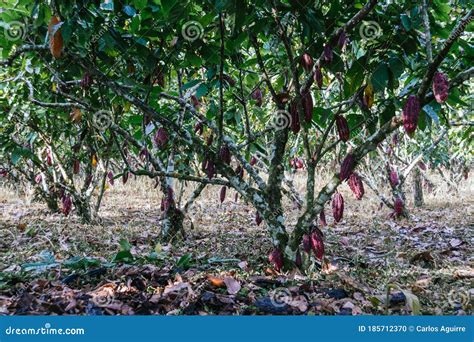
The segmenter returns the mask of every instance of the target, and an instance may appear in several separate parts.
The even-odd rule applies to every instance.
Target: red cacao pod
[[[342,142],[346,142],[349,140],[350,136],[350,132],[347,120],[342,116],[340,115],[336,115],[336,125],[340,140],[344,141]]]
[[[302,169],[304,166],[303,160],[300,158],[294,158],[290,160],[290,166],[295,169]]]
[[[298,134],[301,128],[297,104],[295,100],[293,100],[290,105],[291,124],[291,128],[294,134]]]
[[[164,147],[168,141],[169,138],[168,133],[166,129],[162,127],[160,127],[155,134],[154,139],[155,142],[158,147]]]
[[[362,198],[364,194],[364,188],[362,180],[358,174],[354,172],[350,176],[348,182],[349,186],[351,190],[354,194],[357,200],[363,199]]]
[[[223,203],[225,199],[226,195],[226,191],[227,187],[225,186],[224,185],[221,189],[220,194],[220,202]]]
[[[403,213],[404,208],[404,204],[403,200],[399,197],[397,197],[394,202],[394,213],[396,217],[400,217]]]
[[[258,227],[261,224],[262,220],[263,220],[258,211],[256,212],[255,221]]]
[[[112,172],[110,170],[107,175],[108,180],[110,185],[113,186],[114,184],[114,176]]]
[[[309,254],[311,252],[312,246],[311,242],[311,238],[309,234],[304,234],[303,237],[302,241],[303,249],[305,252]]]
[[[328,43],[326,46],[325,44],[323,55],[324,60],[327,64],[331,64],[333,60],[333,52],[332,48]]]
[[[254,156],[252,156],[249,163],[250,163],[251,166],[254,166],[257,162],[257,158]]]
[[[315,72],[313,78],[317,85],[319,89],[322,89],[323,83],[323,76],[321,68],[318,65],[315,70]]]
[[[446,75],[440,72],[437,72],[434,74],[432,86],[433,93],[437,102],[441,103],[445,102],[448,97],[449,93],[449,83],[448,79]]]
[[[313,59],[309,54],[305,52],[301,57],[300,63],[303,68],[306,72],[310,72],[312,70],[314,63]]]
[[[302,96],[302,102],[305,115],[305,122],[307,123],[311,122],[313,114],[313,100],[311,95],[309,92]]]
[[[321,231],[316,227],[315,226],[315,230],[311,233],[311,247],[316,258],[320,260],[322,260],[324,253],[324,248],[323,235]]]
[[[283,254],[279,248],[274,248],[272,252],[271,252],[269,256],[269,260],[273,265],[276,271],[280,271],[282,269],[283,265]]]
[[[72,209],[72,201],[70,196],[65,195],[65,196],[62,197],[62,205],[61,209],[62,213],[66,216],[68,216]]]
[[[324,209],[322,209],[319,215],[320,217],[320,224],[323,226],[327,226],[327,223],[325,215]]]
[[[39,174],[35,176],[35,183],[38,184],[42,182],[42,176],[43,175]]]
[[[219,156],[222,162],[228,165],[231,163],[231,154],[229,149],[227,145],[223,145],[220,150],[219,152]]]
[[[251,98],[256,101],[256,105],[259,107],[261,107],[263,103],[263,95],[261,90],[259,89],[261,88],[256,88],[251,94]]]
[[[403,109],[402,114],[403,123],[405,131],[410,135],[414,133],[417,127],[419,114],[421,108],[419,99],[415,95],[410,95]]]
[[[298,249],[296,253],[295,263],[297,267],[301,267],[303,263],[302,260],[302,258],[300,250]]]
[[[339,192],[336,192],[333,196],[332,200],[332,204],[333,216],[336,223],[337,223],[343,218],[344,204],[344,200],[342,196]]]
[[[422,161],[421,160],[418,164],[419,168],[424,171],[428,170],[427,169],[426,164]]]
[[[390,183],[392,187],[396,187],[399,183],[399,179],[397,171],[393,169],[391,169],[389,175],[389,177]]]
[[[192,95],[191,98],[191,100],[195,109],[199,109],[201,105],[200,101],[198,99],[195,95]]]
[[[354,163],[355,163],[353,155],[349,153],[342,162],[339,177],[341,181],[343,181],[349,178],[349,177],[352,173],[354,167]]]

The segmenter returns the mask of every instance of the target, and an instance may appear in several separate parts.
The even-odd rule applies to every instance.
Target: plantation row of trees
[[[469,169],[469,145],[472,141],[472,125],[462,116],[472,110],[472,66],[472,11],[466,1],[354,1],[325,2],[304,0],[251,2],[234,0],[190,1],[165,0],[37,2],[7,0],[7,10],[0,13],[3,24],[0,94],[1,175],[17,184],[24,182],[34,186],[38,197],[53,211],[75,212],[87,223],[98,214],[105,188],[119,181],[126,183],[130,175],[153,177],[164,199],[155,209],[164,211],[161,232],[164,241],[184,234],[183,221],[192,203],[207,185],[219,185],[222,201],[230,188],[255,209],[256,225],[263,221],[275,247],[269,256],[276,269],[301,265],[301,251],[314,252],[317,259],[324,254],[322,227],[326,211],[332,210],[336,223],[343,217],[344,199],[337,189],[346,180],[358,200],[364,195],[364,183],[377,192],[381,185],[379,175],[392,187],[393,198],[380,197],[396,217],[407,215],[403,185],[411,171],[420,185],[423,168],[455,163],[460,175]],[[298,206],[298,221],[294,227],[288,227],[282,199],[286,196]],[[305,168],[306,191],[297,191],[288,174],[292,168]],[[187,202],[178,201],[176,180],[197,184]],[[321,190],[314,187],[321,170],[333,172],[333,176]],[[456,142],[455,147],[441,149],[447,138]],[[443,161],[452,150],[457,154],[449,160]]]

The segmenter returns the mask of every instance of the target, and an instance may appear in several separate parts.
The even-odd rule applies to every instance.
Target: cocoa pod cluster
[[[410,95],[403,109],[402,113],[403,125],[406,132],[410,135],[414,133],[417,127],[418,123],[418,119],[421,108],[419,99],[415,95]]]
[[[337,223],[343,218],[344,206],[344,200],[342,195],[338,192],[337,192],[333,195],[332,200],[332,206],[333,216],[336,223]]]

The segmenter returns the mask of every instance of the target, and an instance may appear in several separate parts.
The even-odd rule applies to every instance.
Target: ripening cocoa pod
[[[440,72],[437,72],[434,74],[432,86],[433,93],[437,102],[441,103],[445,102],[448,97],[449,93],[449,83],[448,79],[446,75]]]
[[[63,196],[61,201],[62,203],[61,212],[66,216],[68,216],[72,209],[72,201],[70,196],[64,195],[66,196]]]
[[[204,126],[202,122],[200,121],[196,123],[194,128],[194,132],[199,135],[202,135],[203,134]]]
[[[290,160],[290,166],[295,169],[302,169],[304,166],[303,160],[300,158],[294,158]]]
[[[200,101],[198,99],[195,95],[192,95],[191,98],[191,100],[195,109],[199,109],[201,105]]]
[[[90,75],[87,71],[83,76],[80,82],[80,86],[85,90],[89,89],[92,84],[93,80],[91,74]]]
[[[313,78],[317,85],[319,89],[322,89],[323,83],[323,76],[321,68],[318,65],[315,70],[315,72]]]
[[[314,227],[315,230],[311,233],[310,238],[311,244],[311,248],[314,254],[317,259],[322,260],[324,253],[324,248],[323,235],[321,231],[316,227]]]
[[[344,204],[344,200],[342,196],[339,192],[336,192],[333,196],[332,200],[332,204],[333,216],[336,223],[337,223],[343,218]]]
[[[312,249],[310,234],[304,234],[302,240],[303,249],[308,255],[311,251],[311,247]]]
[[[341,181],[343,181],[349,178],[349,177],[352,173],[354,166],[354,159],[353,154],[349,153],[342,162],[339,177]]]
[[[402,116],[404,128],[408,135],[412,135],[415,131],[417,127],[418,123],[418,119],[420,110],[420,102],[418,98],[414,95],[410,95],[404,107],[402,112]]]
[[[114,184],[114,176],[112,172],[113,171],[109,171],[107,175],[108,181],[111,186],[115,185]]]
[[[251,98],[256,101],[256,105],[259,107],[261,107],[263,103],[263,95],[261,90],[259,89],[261,88],[256,88],[251,94]]]
[[[259,226],[263,220],[262,217],[261,217],[259,212],[257,210],[255,218],[255,223],[256,221],[257,226]]]
[[[156,132],[154,138],[155,144],[160,148],[164,147],[167,143],[169,138],[168,133],[166,129],[162,127],[160,127]]]
[[[61,55],[63,46],[63,39],[61,31],[61,25],[60,27],[61,22],[60,18],[56,16],[52,16],[50,22],[48,26],[50,51],[54,58],[58,59]]]
[[[320,223],[323,227],[328,225],[327,224],[327,223],[325,215],[324,209],[322,209],[319,215],[320,219]]]
[[[397,197],[394,202],[394,213],[396,217],[400,217],[403,213],[404,208],[404,204],[403,200],[399,197]]]
[[[346,142],[349,140],[350,136],[350,132],[347,120],[342,116],[340,115],[336,115],[335,119],[336,121],[336,125],[340,140],[344,141],[342,142]]]
[[[389,177],[390,183],[392,187],[396,187],[399,183],[399,179],[397,171],[393,169],[391,169],[389,175]]]
[[[215,165],[213,161],[209,160],[207,161],[206,172],[207,176],[210,181],[214,176],[215,174]]]
[[[233,87],[234,85],[235,87],[236,82],[232,77],[226,74],[223,74],[223,78],[229,85]]]
[[[349,176],[348,183],[351,190],[355,196],[357,200],[359,200],[363,197],[364,193],[364,188],[362,180],[358,174],[354,172]]]
[[[345,31],[343,30],[340,34],[338,38],[338,46],[341,50],[344,49],[345,46],[347,41],[347,36]]]
[[[307,123],[311,122],[313,114],[313,100],[311,94],[308,92],[302,96],[302,102],[305,115],[305,122]]]
[[[125,184],[127,183],[129,176],[129,172],[127,171],[123,173],[122,176],[122,183]]]
[[[427,169],[426,164],[422,161],[421,160],[418,164],[418,166],[421,170],[426,171]]]
[[[301,253],[299,249],[297,249],[295,261],[295,264],[297,267],[301,267],[303,263],[302,261],[302,257]]]
[[[220,203],[223,203],[225,199],[226,195],[226,191],[227,187],[225,186],[223,186],[220,191]]]
[[[222,162],[228,165],[231,163],[231,154],[229,149],[227,145],[223,145],[220,150],[219,152],[219,156]]]
[[[257,162],[257,158],[254,156],[252,156],[249,163],[250,163],[251,166],[254,166]]]
[[[290,105],[291,124],[291,128],[294,134],[298,134],[300,130],[301,127],[300,122],[298,111],[298,107],[296,102],[294,99]]]
[[[73,174],[78,174],[80,170],[80,161],[77,159],[75,159],[73,163]]]
[[[37,184],[41,183],[42,179],[42,175],[40,174],[39,174],[35,176],[35,183]]]
[[[274,248],[272,252],[271,252],[269,256],[269,260],[273,265],[275,269],[275,270],[279,272],[282,269],[283,265],[283,261],[284,261],[282,252],[281,251],[279,248]]]
[[[326,46],[325,44],[323,55],[324,60],[327,64],[331,64],[333,60],[333,52],[332,48],[328,43]]]
[[[368,108],[369,109],[373,106],[374,100],[374,91],[373,87],[371,83],[369,83],[365,88],[364,90],[363,101],[364,106]]]
[[[312,70],[314,63],[313,59],[309,54],[305,52],[301,57],[300,63],[302,67],[306,72],[310,72]]]

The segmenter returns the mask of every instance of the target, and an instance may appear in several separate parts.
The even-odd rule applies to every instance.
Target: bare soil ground
[[[342,190],[346,203],[343,222],[334,225],[328,205],[326,210],[329,226],[324,228],[326,252],[323,266],[313,261],[305,273],[298,271],[278,274],[271,269],[267,257],[271,247],[264,225],[255,226],[255,211],[241,200],[234,202],[234,193],[229,190],[225,203],[219,204],[219,188],[207,188],[191,211],[194,229],[190,229],[190,220],[186,220],[187,238],[172,245],[159,244],[160,194],[148,180],[131,180],[125,186],[117,185],[107,190],[100,213],[100,221],[90,225],[81,224],[74,215],[67,218],[59,214],[50,215],[42,204],[31,202],[29,196],[19,195],[12,188],[0,190],[0,314],[81,314],[92,315],[111,314],[312,314],[316,315],[397,314],[471,314],[474,276],[472,244],[474,202],[472,181],[466,181],[456,193],[441,189],[426,195],[424,208],[416,209],[409,204],[410,219],[395,220],[388,217],[390,210],[385,207],[380,209],[380,202],[369,189],[362,201],[356,201],[345,185]],[[287,221],[295,222],[297,208]],[[408,186],[407,196],[412,197]]]

